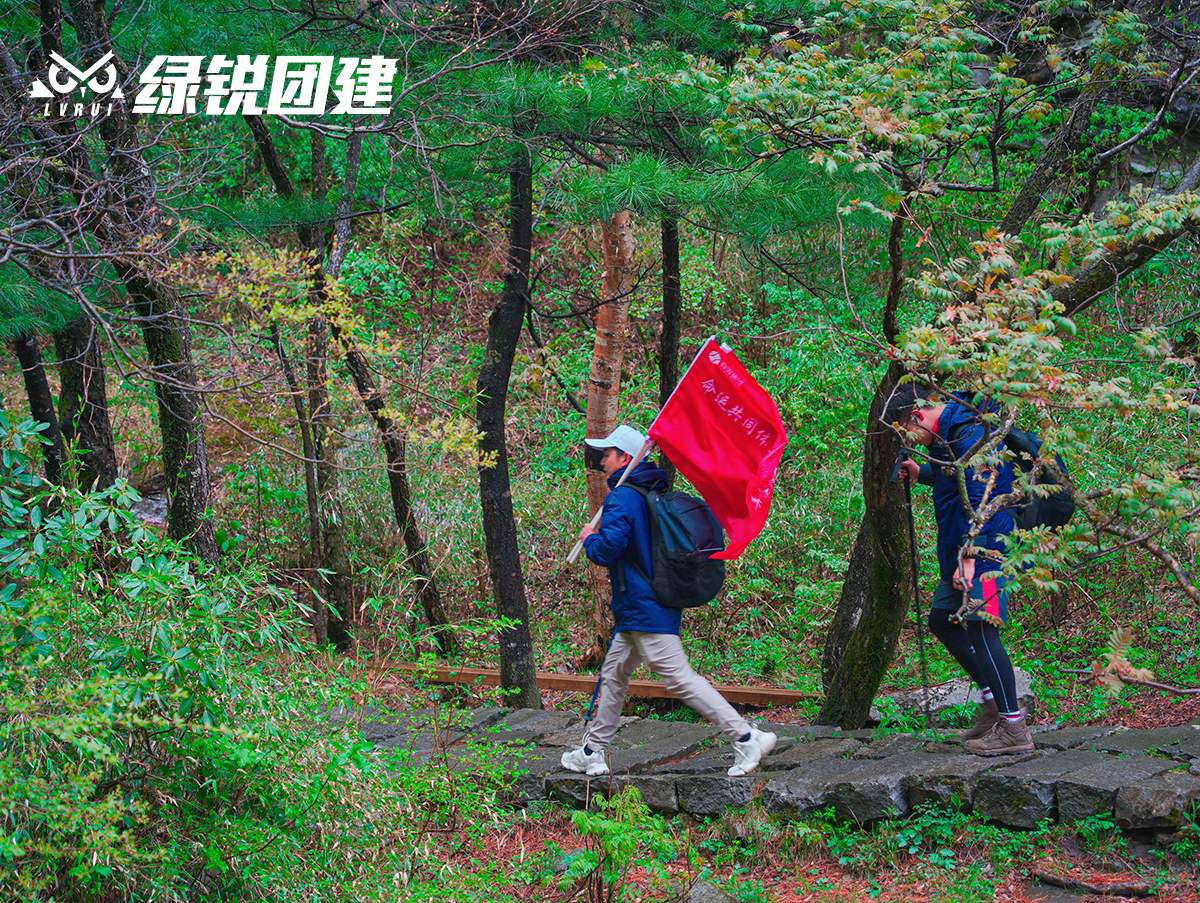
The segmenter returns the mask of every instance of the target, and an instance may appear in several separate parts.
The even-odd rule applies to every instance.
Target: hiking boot
[[[1013,723],[1001,717],[986,736],[964,742],[963,746],[964,750],[976,755],[988,757],[1019,754],[1033,751],[1035,747],[1024,716]]]
[[[752,727],[749,738],[745,741],[736,741],[732,744],[734,753],[734,764],[728,771],[728,776],[742,776],[755,770],[764,755],[768,754],[775,748],[777,737],[773,732],[764,732]]]
[[[999,710],[994,698],[983,701],[977,708],[975,714],[972,728],[959,733],[952,738],[951,742],[962,743],[968,740],[980,739],[988,734],[1000,718]]]
[[[563,768],[574,772],[583,773],[589,776],[596,776],[610,774],[604,750],[593,750],[589,755],[584,746],[564,753],[561,758],[560,762]]]

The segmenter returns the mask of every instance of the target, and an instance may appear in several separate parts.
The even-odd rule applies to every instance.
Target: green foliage
[[[992,899],[1003,874],[1014,868],[1025,869],[1038,850],[1054,849],[1068,829],[1043,824],[1032,832],[1012,831],[982,823],[958,811],[928,804],[919,807],[905,819],[881,822],[867,829],[837,820],[832,807],[822,810],[808,822],[809,830],[821,834],[826,849],[842,867],[854,874],[867,875],[905,863],[919,862],[926,870],[927,880],[944,889],[939,899],[983,901]]]
[[[772,847],[779,838],[781,830],[758,802],[753,800],[743,811],[730,810],[711,822],[707,836],[696,845],[699,850],[712,855],[712,869],[720,870],[727,866],[737,869],[751,863]]]
[[[297,637],[308,632],[287,592],[244,557],[230,573],[208,570],[144,527],[127,510],[136,495],[124,483],[87,495],[43,487],[30,456],[37,434],[30,423],[12,424],[0,416],[0,710],[0,810],[5,813],[0,841],[0,894],[7,899],[91,900],[101,893],[132,901],[253,898],[282,887],[309,900],[363,898],[385,887],[419,887],[438,878],[445,860],[438,833],[473,816],[465,836],[479,836],[509,764],[488,754],[459,773],[442,758],[426,766],[404,749],[382,758],[360,738],[355,717],[327,718],[320,711],[345,711],[368,697],[363,674],[349,661],[325,673]]]
[[[1197,856],[1200,852],[1200,828],[1194,819],[1189,818],[1180,828],[1171,847],[1172,852],[1184,861],[1195,861]]]
[[[283,473],[265,464],[259,456],[252,456],[239,463],[228,465],[223,474],[230,501],[230,512],[237,513],[238,523],[243,523],[256,550],[261,554],[299,556],[298,538],[305,535],[307,508],[301,467],[296,466]],[[222,528],[227,534],[231,526]]]
[[[962,467],[1011,461],[1014,454],[1001,443],[1017,416],[1031,419],[1046,443],[1034,472],[1055,466],[1050,456],[1059,452],[1070,461],[1097,458],[1095,439],[1060,412],[1111,412],[1120,422],[1141,411],[1174,423],[1184,442],[1155,461],[1142,461],[1098,485],[1088,485],[1083,476],[1056,478],[1070,488],[1083,516],[1061,532],[1041,528],[1021,534],[1006,559],[1006,570],[1018,584],[1054,589],[1053,568],[1071,564],[1103,548],[1105,540],[1144,543],[1170,567],[1186,591],[1199,598],[1176,560],[1154,536],[1183,537],[1189,530],[1200,500],[1191,477],[1197,455],[1196,443],[1179,422],[1190,413],[1192,392],[1169,367],[1146,372],[1138,384],[1125,372],[1104,379],[1064,362],[1066,344],[1077,330],[1050,291],[1063,277],[1047,270],[1023,275],[1015,259],[1016,243],[1011,237],[993,236],[974,244],[975,259],[956,261],[940,273],[926,272],[917,282],[924,293],[949,305],[933,324],[910,328],[900,339],[895,357],[925,385],[941,384],[979,399],[988,396],[1001,404],[1004,417],[992,416],[988,438]],[[1185,195],[1160,203],[1131,201],[1124,228],[1149,239],[1181,218],[1196,216],[1196,198]],[[1171,354],[1159,333],[1149,329],[1133,337],[1134,356],[1151,360]],[[1005,502],[987,493],[979,506],[970,506],[960,479],[960,493],[977,529]],[[1037,492],[1030,475],[1017,468],[1013,487],[1024,493]]]
[[[881,164],[919,154],[935,155],[972,140],[989,124],[989,103],[1010,102],[1016,110],[1046,109],[1023,89],[1023,82],[1007,74],[1008,65],[995,68],[986,86],[976,84],[972,70],[988,62],[977,50],[978,36],[963,9],[952,3],[923,2],[897,4],[883,1],[832,6],[801,21],[831,43],[840,39],[850,45],[831,52],[827,43],[797,44],[786,58],[748,56],[739,61],[728,86],[712,69],[697,74],[711,85],[725,113],[713,123],[713,136],[734,146],[745,146],[760,154],[773,154],[784,148],[808,149],[810,162],[833,174],[844,168],[878,173]]]
[[[1116,824],[1111,816],[1093,815],[1076,823],[1073,828],[1083,840],[1086,849],[1097,855],[1123,854],[1125,850],[1126,840],[1119,832]]]
[[[567,229],[625,209],[637,213],[642,280],[625,361],[622,417],[646,425],[656,410],[654,230],[667,207],[684,223],[685,347],[713,329],[725,333],[779,403],[791,436],[768,527],[737,563],[721,602],[688,615],[688,648],[704,672],[764,677],[820,694],[819,653],[864,507],[858,457],[870,394],[888,354],[871,335],[889,279],[885,232],[903,200],[915,211],[907,235],[904,361],[959,386],[998,394],[1067,455],[1099,518],[1140,528],[1183,561],[1197,534],[1191,363],[1156,325],[1190,315],[1190,248],[1166,253],[1123,285],[1115,306],[1069,322],[1045,300],[1065,271],[1196,221],[1196,198],[1132,193],[1078,218],[1073,184],[1045,204],[1044,244],[973,243],[1001,214],[1063,116],[1060,95],[1164,74],[1140,56],[1146,26],[1125,10],[1102,11],[1098,29],[1060,60],[1051,19],[1080,0],[1037,4],[1014,46],[1044,49],[1055,75],[1044,91],[1013,76],[1018,63],[978,28],[979,7],[926,0],[729,4],[663,2],[572,22],[556,2],[528,7],[531,35],[554,34],[553,45],[511,58],[507,27],[476,40],[473,5],[455,1],[328,32],[287,11],[247,17],[205,4],[120,7],[114,32],[160,53],[386,53],[409,64],[395,113],[364,141],[351,249],[339,280],[360,319],[343,322],[382,377],[417,389],[394,415],[406,428],[415,504],[450,614],[461,624],[490,606],[473,462],[459,452],[474,441],[471,416],[485,314],[502,272],[503,252],[486,247],[502,230],[513,138],[533,149],[537,167],[537,307],[564,314],[591,296],[601,268]],[[6,723],[0,849],[22,893],[162,899],[291,893],[317,900],[437,896],[450,866],[438,836],[479,835],[509,817],[493,806],[501,766],[481,759],[470,781],[440,758],[424,769],[410,750],[383,758],[360,743],[352,718],[330,723],[315,707],[360,711],[373,679],[362,659],[328,664],[308,651],[286,568],[306,565],[304,485],[297,461],[269,451],[232,455],[215,496],[225,571],[207,571],[130,516],[127,485],[94,495],[46,494],[27,455],[30,425],[6,426],[0,555]],[[292,243],[295,223],[327,224],[346,162],[340,122],[328,120],[325,146],[277,119],[270,126],[298,196],[283,202],[267,186],[240,118],[151,119],[149,160],[180,212],[215,232],[249,230],[257,247],[198,288],[197,313],[206,320],[208,297],[304,325],[309,271]],[[515,508],[540,655],[576,659],[586,586],[558,565],[580,519],[582,417],[566,409],[548,366],[575,391],[588,373],[590,340],[576,318],[540,321],[550,357],[521,348],[508,407]],[[1038,845],[933,812],[865,835],[827,819],[784,828],[751,811],[700,846],[738,878],[729,890],[747,900],[767,894],[743,871],[776,843],[803,854],[822,845],[856,872],[915,857],[939,875],[947,899],[991,899],[996,874],[948,853],[955,835],[988,847],[1006,867]],[[375,440],[351,392],[333,393],[344,513],[365,629],[406,657],[420,647],[414,585],[392,518]],[[1121,602],[1139,607],[1145,637],[1185,675],[1200,674],[1188,631],[1159,613],[1158,569],[1122,554],[1098,560],[1101,536],[1083,524],[1057,537],[1032,533],[1009,553],[1033,601],[1071,585],[1091,600],[1080,621],[1127,623]],[[620,892],[637,842],[671,853],[667,830],[627,797],[578,822],[591,846],[574,860],[570,878]],[[1044,628],[1032,603],[1011,637],[1052,710],[1099,718],[1112,705],[1100,692],[1081,693],[1065,665],[1088,656],[1097,639]],[[3,268],[0,336],[55,328],[37,288],[13,267]],[[1150,120],[1148,112],[1099,103],[1084,145],[1100,150],[1132,136]],[[282,448],[294,448],[286,395],[245,416]],[[890,677],[897,686],[918,679],[910,642]],[[787,277],[759,270],[758,252],[790,255]],[[486,665],[497,645],[486,624],[468,655]],[[404,218],[358,216],[373,204],[412,203]],[[252,351],[239,385],[271,384]],[[920,529],[924,577],[932,576],[932,524]],[[991,137],[1000,140],[999,191],[989,192]],[[144,458],[157,455],[153,436],[121,439]],[[607,166],[584,166],[572,153],[612,151]],[[887,709],[884,732],[920,726]],[[240,357],[245,323],[222,320]],[[332,188],[314,199],[322,152]],[[13,27],[35,35],[36,23],[22,6]],[[509,881],[516,865],[507,861],[482,880]],[[1090,170],[1086,155],[1064,166],[1062,178]],[[979,290],[972,310],[957,306],[966,286]],[[959,195],[945,186],[981,182],[986,190]],[[935,650],[933,674],[956,667]],[[496,890],[457,886],[464,900]],[[899,171],[921,174],[902,189]]]
[[[662,820],[651,813],[636,788],[629,786],[607,800],[597,799],[597,812],[582,811],[574,814],[572,820],[588,843],[571,861],[561,880],[562,886],[584,883],[591,889],[590,899],[625,900],[626,878],[629,871],[635,864],[647,869],[653,879],[664,884],[668,876],[662,861],[673,859],[677,852],[676,841],[666,829]]]
[[[85,497],[63,489],[50,496],[33,476],[27,452],[35,434],[29,423],[13,425],[0,418],[5,433],[0,494],[0,564],[6,583],[0,593],[0,661],[3,667],[3,777],[4,843],[9,866],[2,879],[8,891],[25,895],[51,891],[66,899],[116,882],[132,887],[163,859],[152,834],[166,806],[199,816],[197,793],[215,794],[262,758],[250,734],[227,725],[238,690],[257,690],[256,671],[246,657],[291,644],[283,624],[266,609],[254,610],[251,599],[265,603],[278,593],[258,583],[252,572],[200,581],[193,563],[174,556],[128,514],[126,505],[137,496],[123,483]]]
[[[381,318],[388,320],[405,311],[405,307],[411,296],[403,274],[398,267],[370,252],[349,251],[343,263],[340,277],[347,292],[368,306],[365,313],[369,319]]]
[[[0,264],[0,341],[7,342],[19,337],[44,331],[56,331],[81,316],[78,304],[37,284],[22,270],[12,263]]]
[[[918,733],[923,730],[925,726],[923,713],[916,711],[903,711],[891,697],[884,696],[877,699],[874,703],[880,714],[880,722],[875,729],[876,733],[882,736],[893,734],[905,734]]]

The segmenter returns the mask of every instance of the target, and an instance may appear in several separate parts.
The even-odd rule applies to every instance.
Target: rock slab
[[[518,806],[549,797],[577,807],[635,786],[652,811],[711,817],[758,801],[769,813],[798,820],[830,807],[838,818],[863,823],[898,817],[923,804],[957,808],[1013,828],[1029,828],[1055,818],[1067,824],[1097,815],[1110,817],[1124,830],[1169,833],[1194,820],[1200,807],[1200,725],[1145,731],[1090,727],[1036,729],[1036,751],[1018,756],[988,758],[969,755],[957,744],[931,742],[928,735],[844,732],[834,727],[762,724],[780,736],[776,749],[752,775],[732,778],[725,774],[732,760],[728,742],[709,724],[624,718],[608,750],[612,775],[590,778],[561,769],[562,752],[580,742],[583,727],[578,716],[567,712],[483,708],[460,713],[435,710],[388,712],[372,709],[321,713],[332,725],[361,724],[362,736],[374,742],[388,768],[436,768],[498,775],[508,788],[501,799]]]

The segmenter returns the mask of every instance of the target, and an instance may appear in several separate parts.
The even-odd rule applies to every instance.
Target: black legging
[[[948,620],[954,612],[950,609],[933,608],[930,613],[929,628],[979,687],[991,689],[999,709],[1002,713],[1018,713],[1019,709],[1014,670],[1000,638],[999,629],[991,623],[977,620],[967,620],[958,625]]]

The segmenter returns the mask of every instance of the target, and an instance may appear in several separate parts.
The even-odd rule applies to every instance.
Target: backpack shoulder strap
[[[964,420],[953,425],[946,436],[946,440],[951,446],[961,438],[964,433],[975,425],[973,422]]]
[[[950,446],[951,453],[957,455],[954,445],[967,431],[973,429],[975,426],[982,425],[982,421],[976,419],[974,420],[966,420],[956,423],[949,431],[945,439],[946,443]],[[1006,435],[1003,445],[1008,446],[1008,435]]]
[[[651,555],[653,555],[653,548],[655,540],[656,526],[654,507],[651,503],[651,494],[658,494],[653,490],[645,489],[629,483],[625,483],[615,488],[625,488],[633,490],[645,500],[650,531]],[[648,572],[649,567],[643,568],[639,563],[636,554],[630,554],[634,545],[632,538],[630,544],[622,558],[626,562],[630,565],[647,584],[651,584],[651,578]]]
[[[1032,466],[1032,460],[1038,456],[1041,444],[1040,438],[1035,434],[1014,425],[1005,436],[1001,446],[1013,453],[1014,457],[1008,464],[1027,470]],[[952,427],[946,438],[953,452],[953,445],[962,435],[965,430],[975,425],[970,421],[962,421]]]

